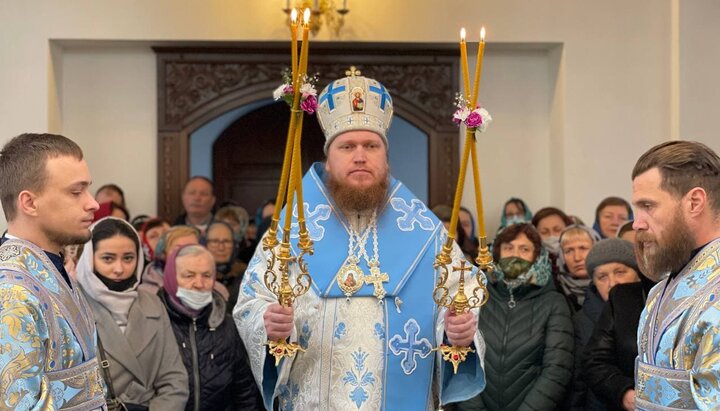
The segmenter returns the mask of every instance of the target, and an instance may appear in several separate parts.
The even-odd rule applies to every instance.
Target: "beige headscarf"
[[[94,272],[93,260],[94,252],[92,240],[84,244],[83,250],[77,265],[77,281],[81,286],[88,296],[106,308],[111,314],[116,323],[123,332],[127,326],[128,314],[131,307],[138,295],[137,288],[140,282],[144,264],[142,251],[139,245],[137,252],[137,266],[135,272],[137,282],[130,288],[122,292],[112,291],[100,280]],[[91,227],[91,231],[100,223],[107,220],[115,220],[128,226],[137,237],[138,244],[142,244],[139,236],[134,228],[124,220],[113,217],[106,217],[94,223]]]

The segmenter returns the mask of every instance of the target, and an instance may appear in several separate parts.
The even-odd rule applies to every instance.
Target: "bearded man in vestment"
[[[52,409],[93,410],[105,407],[105,388],[96,354],[96,329],[90,309],[76,282],[69,277],[64,267],[61,252],[64,246],[87,242],[91,237],[90,226],[98,206],[89,189],[92,180],[80,147],[66,137],[49,134],[24,134],[11,139],[0,152],[0,199],[9,226],[0,246],[0,409],[29,410]]]
[[[670,141],[654,147],[640,157],[633,171],[633,203],[635,208],[636,252],[641,270],[656,280],[662,280],[651,290],[639,323],[635,390],[627,392],[623,400],[626,408],[634,407],[641,410],[718,409],[720,403],[720,159],[716,153],[701,143],[685,141]]]
[[[476,312],[469,311],[457,316],[437,307],[432,297],[438,274],[432,264],[447,237],[443,224],[402,183],[389,176],[387,133],[393,114],[392,98],[383,85],[375,80],[353,73],[329,84],[319,96],[318,117],[326,138],[326,162],[314,164],[303,179],[304,208],[309,234],[314,243],[314,255],[304,257],[313,280],[310,290],[298,298],[292,308],[282,307],[263,282],[270,253],[259,246],[249,265],[233,315],[249,355],[252,369],[268,410],[276,400],[281,410],[423,410],[473,397],[484,388],[485,380],[482,361],[485,347],[477,328]],[[464,273],[470,291],[477,282],[484,283],[486,278],[463,260],[463,254],[457,245],[453,248],[449,286],[451,295],[456,291],[460,272]],[[435,349],[440,343],[468,346],[474,350],[460,366],[456,375]],[[303,350],[275,365],[273,357],[268,355],[266,341],[287,338],[298,343]],[[353,106],[351,91],[360,88],[366,97],[362,111]],[[290,235],[294,244],[299,235],[294,224]],[[291,264],[291,281],[298,273],[296,266]]]

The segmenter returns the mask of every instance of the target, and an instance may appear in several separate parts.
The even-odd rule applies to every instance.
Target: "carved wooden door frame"
[[[261,100],[266,100],[281,81],[281,73],[288,65],[288,44],[284,42],[254,42],[223,45],[194,43],[183,47],[154,47],[157,57],[158,115],[158,215],[171,221],[182,212],[180,197],[184,182],[189,178],[189,136],[198,128],[217,117],[236,108]],[[392,94],[395,114],[405,119],[428,135],[428,149],[429,207],[441,203],[451,204],[454,194],[459,157],[457,128],[452,125],[451,118],[455,93],[458,89],[458,48],[453,44],[383,43],[316,43],[311,44],[309,73],[320,73],[320,87],[337,78],[341,77],[350,65],[355,65],[363,74],[380,80]]]

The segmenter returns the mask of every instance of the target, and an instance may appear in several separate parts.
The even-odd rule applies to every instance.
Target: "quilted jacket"
[[[457,410],[554,410],[563,400],[571,380],[573,368],[573,326],[569,309],[563,295],[556,291],[552,281],[542,287],[524,285],[511,292],[516,305],[512,308],[511,293],[502,281],[489,285],[490,300],[481,310],[478,326],[483,335],[486,344],[485,367],[487,386],[481,394],[474,398],[447,408]]]

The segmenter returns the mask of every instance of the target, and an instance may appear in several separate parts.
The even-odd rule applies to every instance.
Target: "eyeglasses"
[[[207,245],[210,246],[219,246],[221,245],[225,247],[229,247],[233,245],[233,240],[231,239],[220,240],[218,239],[208,239],[207,241]]]

